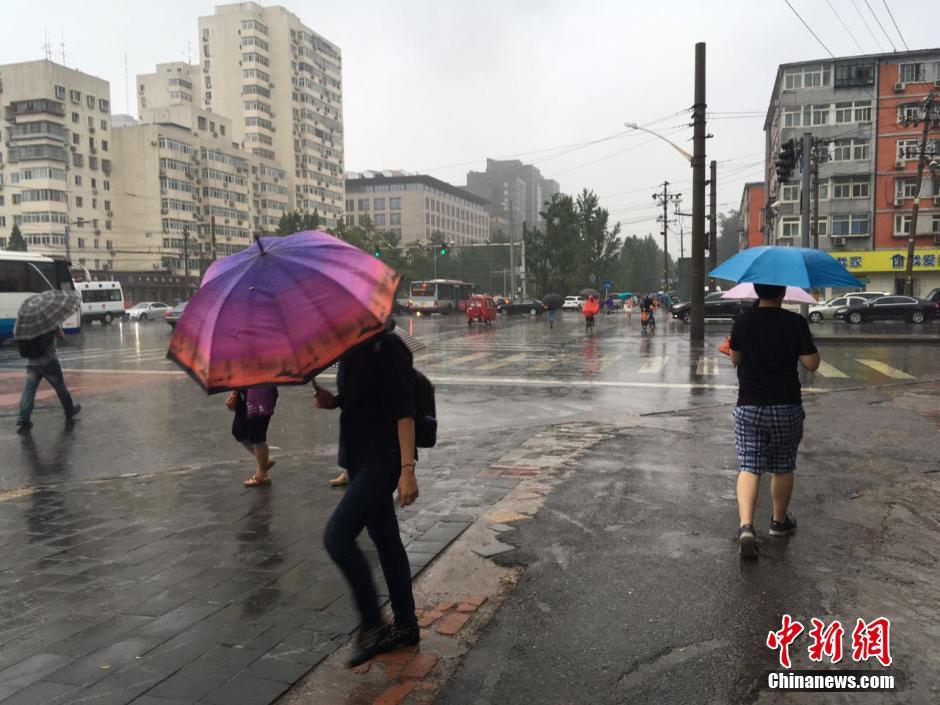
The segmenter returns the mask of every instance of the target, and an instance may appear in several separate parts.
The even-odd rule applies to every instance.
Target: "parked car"
[[[825,319],[832,319],[836,311],[840,308],[853,305],[866,303],[869,299],[854,294],[850,294],[834,298],[822,303],[809,306],[809,318],[810,322],[818,323]]]
[[[124,319],[131,321],[144,321],[164,318],[166,311],[170,308],[167,304],[160,302],[141,302],[124,311]]]
[[[887,292],[880,292],[862,291],[860,292],[852,292],[845,295],[848,296],[860,297],[866,300],[866,301],[870,301],[884,296],[888,296],[890,294]]]
[[[75,283],[75,288],[81,299],[80,307],[82,322],[87,324],[97,319],[108,326],[114,319],[123,317],[125,308],[122,288],[120,283],[116,281],[87,281]]]
[[[468,326],[475,322],[482,322],[488,325],[497,318],[497,306],[493,298],[489,296],[479,295],[472,295],[468,301],[466,309]]]
[[[705,318],[734,320],[742,306],[752,303],[736,299],[730,299],[722,298],[722,292],[710,292],[705,297]],[[681,302],[673,305],[671,311],[673,318],[679,319],[688,324],[691,320],[691,302]]]
[[[584,297],[578,296],[566,296],[561,310],[576,310],[580,311],[586,301]]]
[[[527,314],[534,316],[541,314],[546,308],[540,300],[532,298],[527,298],[517,301],[504,303],[497,306],[497,310],[501,315],[518,314]]]
[[[164,316],[164,321],[174,329],[177,322],[185,309],[188,302],[181,302],[172,308],[167,310]]]
[[[940,286],[930,291],[924,298],[924,300],[929,301],[940,306]]]
[[[913,323],[922,324],[927,320],[938,315],[937,304],[928,301],[905,296],[894,295],[881,297],[865,303],[842,307],[836,310],[834,317],[856,325],[866,321],[885,320],[902,320]]]

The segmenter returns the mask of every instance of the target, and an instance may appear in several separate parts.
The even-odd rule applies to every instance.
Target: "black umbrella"
[[[543,297],[542,302],[548,310],[554,310],[562,308],[564,301],[564,297],[555,293],[549,293]]]
[[[587,298],[592,296],[595,298],[600,299],[600,295],[598,291],[590,288],[586,288],[579,292],[579,296]]]

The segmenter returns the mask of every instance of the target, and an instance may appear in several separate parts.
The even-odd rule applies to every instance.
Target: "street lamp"
[[[632,122],[625,122],[624,126],[631,129],[648,133],[664,141],[677,151],[687,160],[691,163],[694,156],[683,149],[661,134]]]

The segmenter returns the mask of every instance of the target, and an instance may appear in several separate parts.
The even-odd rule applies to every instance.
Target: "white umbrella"
[[[737,285],[728,291],[722,294],[722,298],[733,299],[759,299],[753,283],[746,282]],[[791,303],[798,303],[817,304],[816,299],[810,294],[801,288],[794,286],[787,286],[784,301]]]

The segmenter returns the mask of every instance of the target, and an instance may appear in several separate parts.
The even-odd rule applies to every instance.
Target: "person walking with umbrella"
[[[45,379],[55,390],[68,423],[81,411],[81,405],[74,402],[65,383],[63,372],[57,356],[56,341],[65,339],[60,324],[80,306],[77,296],[66,292],[52,290],[35,295],[24,301],[18,312],[14,332],[21,356],[26,358],[26,382],[20,399],[17,432],[21,434],[28,433],[32,426],[31,417],[34,407],[36,392],[41,381]]]
[[[563,306],[564,299],[560,294],[550,293],[543,298],[543,303],[548,311],[548,319],[550,330],[553,329],[556,319],[556,311]]]
[[[734,322],[729,340],[731,361],[737,366],[739,389],[737,404],[733,413],[736,449],[740,468],[736,485],[739,520],[738,541],[741,558],[757,557],[756,535],[753,524],[761,474],[770,472],[773,509],[769,530],[770,536],[786,536],[796,530],[796,521],[788,512],[793,486],[798,448],[803,436],[805,414],[802,404],[798,364],[813,372],[819,367],[820,359],[805,317],[781,308],[788,287],[857,286],[858,281],[828,254],[812,249],[760,247],[748,249],[731,258],[709,274],[714,277],[753,284],[759,303],[741,312]]]

